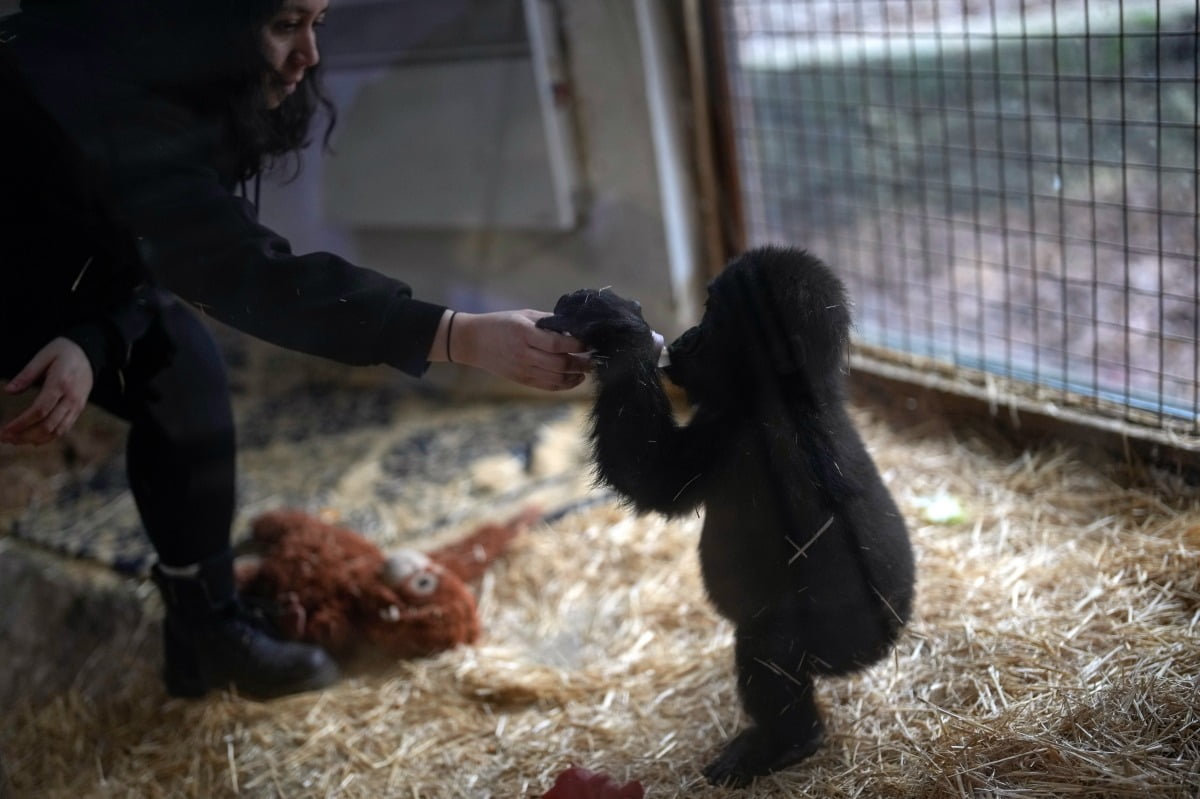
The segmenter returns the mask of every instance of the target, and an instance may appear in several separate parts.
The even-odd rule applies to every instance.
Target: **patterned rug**
[[[420,542],[455,535],[479,522],[505,519],[530,503],[539,505],[550,519],[611,497],[593,486],[584,439],[586,408],[580,403],[514,400],[455,403],[433,391],[400,385],[352,387],[316,382],[257,402],[248,402],[239,413],[238,513],[234,526],[234,543],[245,539],[251,519],[265,511],[284,506],[322,512],[367,535],[382,546]],[[36,502],[11,523],[10,534],[68,556],[100,562],[124,573],[146,574],[154,560],[128,489],[123,455],[117,450],[93,467],[65,477],[47,499]]]

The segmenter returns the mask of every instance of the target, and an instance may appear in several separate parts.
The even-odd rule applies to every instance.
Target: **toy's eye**
[[[427,596],[433,593],[437,589],[439,581],[437,575],[430,572],[424,572],[413,576],[409,582],[409,589],[415,594],[421,596]]]
[[[403,585],[406,580],[423,569],[428,568],[429,558],[425,555],[414,550],[406,549],[397,549],[388,554],[383,564],[381,575],[384,582],[391,586],[397,587]]]

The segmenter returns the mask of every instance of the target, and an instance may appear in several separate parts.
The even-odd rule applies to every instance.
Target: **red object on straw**
[[[576,766],[572,766],[561,773],[549,791],[544,794],[543,799],[644,799],[644,788],[637,780],[621,785],[606,775]]]

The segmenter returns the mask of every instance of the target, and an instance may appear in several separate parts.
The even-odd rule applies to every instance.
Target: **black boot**
[[[151,573],[167,607],[164,622],[164,678],[167,691],[172,697],[201,697],[209,690],[233,685],[243,695],[258,698],[269,698],[323,688],[338,678],[338,667],[323,649],[309,644],[277,640],[256,626],[239,605],[233,580],[233,552],[228,550],[199,564],[197,572],[186,576],[167,575],[157,563]]]

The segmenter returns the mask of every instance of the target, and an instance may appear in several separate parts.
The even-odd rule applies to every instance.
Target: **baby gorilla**
[[[706,510],[699,554],[706,588],[716,608],[736,625],[735,651],[739,694],[752,724],[729,741],[704,772],[710,783],[740,785],[811,755],[823,740],[823,725],[814,698],[813,676],[847,674],[879,660],[891,647],[910,614],[914,585],[914,563],[905,523],[845,409],[843,366],[847,351],[850,319],[844,287],[829,267],[804,251],[766,247],[736,257],[709,286],[704,319],[670,345],[664,373],[684,390],[694,409],[689,423],[678,425],[657,373],[658,348],[637,304],[608,291],[580,290],[564,296],[538,326],[576,336],[593,350],[598,387],[592,414],[592,445],[597,474],[637,509],[678,516],[703,504]]]

